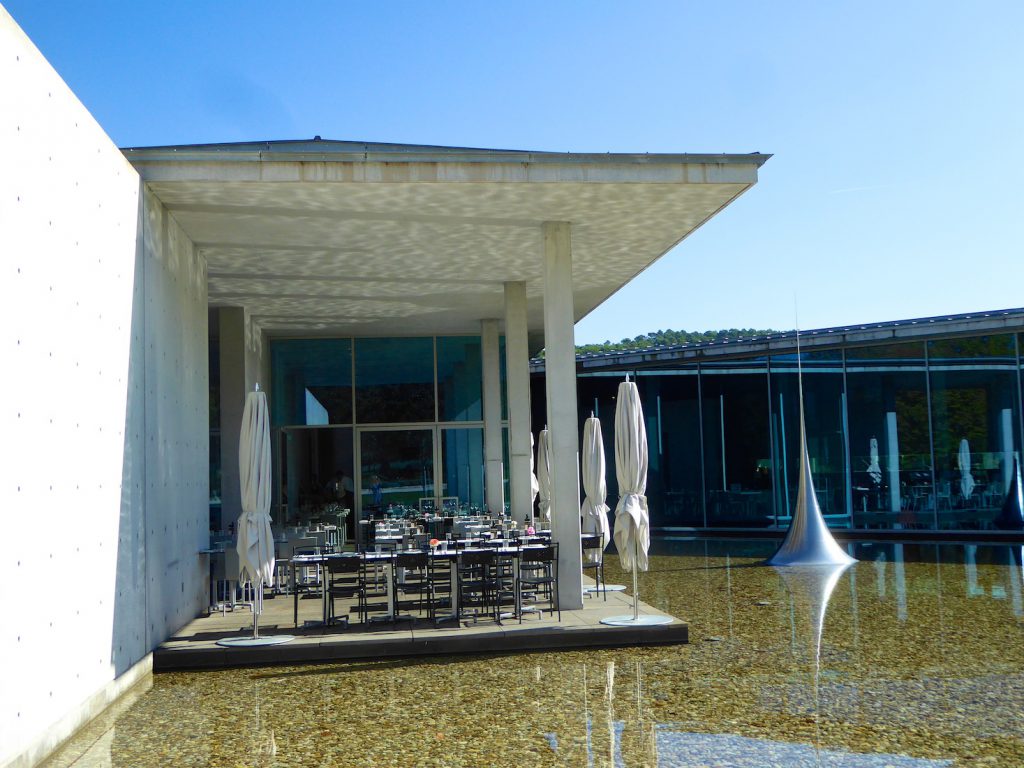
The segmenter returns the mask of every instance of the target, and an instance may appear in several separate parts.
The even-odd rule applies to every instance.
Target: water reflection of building
[[[991,528],[1009,487],[1013,458],[1021,449],[1021,341],[1024,336],[1024,309],[801,332],[808,445],[819,503],[830,525],[844,528],[973,530]],[[625,372],[635,375],[643,400],[651,449],[648,495],[654,527],[786,527],[796,499],[799,459],[798,442],[797,363],[793,333],[755,339],[646,349],[578,357],[578,397],[583,417],[590,409],[609,419],[614,412],[615,387]],[[543,363],[535,360],[533,398],[536,423],[544,409]],[[957,456],[965,439],[969,456],[969,482]],[[615,496],[614,477],[609,478],[609,496]]]

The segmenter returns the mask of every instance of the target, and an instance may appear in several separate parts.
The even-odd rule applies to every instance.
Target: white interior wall
[[[0,178],[0,356],[5,362],[0,384],[0,513],[8,546],[0,571],[0,765],[32,765],[100,709],[144,667],[151,649],[199,611],[207,599],[197,551],[206,539],[208,500],[206,277],[202,258],[156,199],[141,191],[137,173],[2,7],[0,10],[0,138],[8,152]]]

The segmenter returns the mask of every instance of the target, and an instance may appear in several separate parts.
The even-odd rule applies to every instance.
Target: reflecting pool
[[[857,544],[852,551],[861,562],[839,572],[761,567],[774,545],[760,542],[664,541],[655,543],[650,572],[640,576],[640,599],[690,621],[690,646],[379,661],[158,675],[93,724],[46,765],[57,766],[755,766],[911,767],[1024,765],[1024,637],[1021,548],[965,545]],[[630,583],[611,556],[607,573],[610,582]]]

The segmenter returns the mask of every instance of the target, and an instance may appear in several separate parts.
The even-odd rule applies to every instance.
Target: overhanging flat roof
[[[574,317],[579,320],[754,184],[767,154],[574,154],[317,140],[126,148],[125,155],[208,260],[210,305],[247,307],[254,322],[272,335],[478,333],[480,319],[503,317],[503,283],[526,281],[529,329],[536,340],[542,330],[542,221],[572,222]]]

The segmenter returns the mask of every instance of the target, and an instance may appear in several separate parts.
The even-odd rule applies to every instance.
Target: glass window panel
[[[708,525],[714,526],[734,526],[751,527],[766,526],[774,523],[770,466],[771,449],[768,412],[768,380],[766,359],[759,359],[701,366],[705,482]]]
[[[433,338],[379,338],[357,339],[355,343],[355,358],[356,414],[359,423],[433,422],[435,418],[434,397],[434,363]]]
[[[482,373],[481,338],[477,337],[437,337],[438,412],[440,421],[482,421]]]
[[[1011,476],[1014,456],[1019,454],[1019,408],[1016,354],[1013,335],[1005,334],[933,341],[928,343],[935,459],[936,488],[934,502],[939,527],[962,529],[988,528],[1000,511]]]
[[[433,429],[413,429],[409,430],[369,430],[360,432],[360,501],[363,518],[384,514],[401,515],[417,509],[420,498],[434,498],[434,486]]]
[[[647,486],[647,495],[652,526],[704,526],[702,495],[700,451],[700,430],[697,367],[693,366],[674,371],[648,375],[644,371],[637,374],[636,381],[641,397],[648,434],[649,468]],[[601,425],[606,442],[611,432],[612,453],[606,453],[606,462],[614,475],[614,414],[610,412]]]
[[[296,339],[271,341],[272,386],[271,395],[272,424],[276,426],[338,424],[350,424],[352,420],[352,398],[351,339]]]
[[[931,508],[932,472],[923,343],[910,343],[847,349],[848,420],[853,492],[853,514],[855,527],[904,528],[931,528],[934,524],[934,515]]]
[[[483,430],[479,428],[450,428],[441,430],[442,468],[442,484],[441,495],[448,497],[458,497],[460,506],[467,506],[474,512],[481,510],[485,507],[485,471]]]
[[[353,429],[348,427],[308,428],[309,427],[283,428],[276,443],[276,496],[279,500],[279,512],[273,516],[275,524],[281,526],[307,525],[317,521],[339,524],[339,509],[352,509],[354,502]],[[350,514],[344,520],[350,535],[354,529],[354,516]]]
[[[850,527],[851,521],[847,499],[849,465],[847,461],[843,424],[844,401],[842,355],[838,350],[801,352],[807,445],[817,499],[828,524],[834,527]],[[773,476],[774,504],[779,527],[788,527],[797,499],[800,460],[799,373],[796,353],[771,357],[771,471]]]

